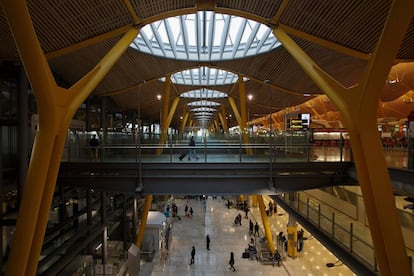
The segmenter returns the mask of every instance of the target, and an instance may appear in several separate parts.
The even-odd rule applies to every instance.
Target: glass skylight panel
[[[273,50],[282,44],[274,36],[271,29],[265,25],[252,20],[232,15],[215,13],[212,11],[200,11],[195,14],[190,14],[168,18],[148,24],[141,29],[140,33],[130,46],[141,52],[172,59],[196,61],[212,61],[236,59],[254,55]]]
[[[205,116],[212,117],[214,113],[210,112],[198,112],[193,115],[195,116]]]
[[[187,103],[188,106],[209,106],[211,107],[218,106],[221,104],[213,101],[201,100],[199,101],[195,101]]]
[[[197,107],[199,108],[194,108],[189,111],[193,112],[216,112],[217,110],[213,108],[207,107]]]
[[[200,67],[181,71],[171,75],[171,81],[175,84],[187,85],[196,86],[211,86],[232,84],[236,83],[238,79],[238,75],[228,71],[214,68],[204,67]],[[249,78],[243,77],[244,82]],[[165,81],[165,78],[160,78],[161,81]]]
[[[203,88],[203,89],[192,90],[181,94],[180,97],[185,98],[201,99],[226,98],[227,96],[227,94],[226,93],[215,90],[207,89]]]

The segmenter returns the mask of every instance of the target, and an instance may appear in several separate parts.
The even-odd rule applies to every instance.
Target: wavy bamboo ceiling
[[[29,0],[28,6],[38,38],[54,73],[72,85],[94,66],[131,25],[141,27],[168,17],[194,13],[200,10],[213,10],[217,13],[235,15],[264,24],[271,28],[283,28],[310,57],[325,71],[346,87],[358,84],[368,59],[379,39],[392,2],[388,0],[310,0],[306,1],[300,0],[255,0],[251,1],[235,0],[202,1],[188,0],[89,0],[65,0],[57,1]],[[256,114],[280,110],[287,107],[299,105],[310,99],[303,94],[314,96],[323,94],[319,88],[306,74],[282,46],[256,56],[220,61],[187,61],[153,56],[130,47],[93,93],[98,96],[109,95],[121,110],[137,110],[140,102],[141,119],[158,121],[161,103],[156,96],[163,93],[164,85],[160,78],[185,70],[202,66],[224,70],[246,77],[246,94],[252,94],[253,98],[248,103],[249,113]],[[393,68],[384,87],[382,101],[393,101],[414,88],[414,20],[412,20],[396,57],[396,64],[402,62]],[[2,9],[0,15],[0,57],[2,61],[18,60],[18,55]],[[237,84],[209,85],[206,89],[220,91],[239,101],[239,89]],[[173,84],[171,96],[179,96],[184,92],[200,89],[200,86]],[[192,99],[181,97],[172,124],[176,124]],[[230,114],[231,109],[226,98],[215,100]],[[267,79],[271,85],[264,85]]]

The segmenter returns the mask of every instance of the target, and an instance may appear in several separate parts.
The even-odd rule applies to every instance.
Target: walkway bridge
[[[129,193],[139,192],[144,194],[161,195],[198,195],[203,194],[214,195],[265,194],[271,194],[318,188],[337,185],[353,185],[357,184],[348,175],[348,170],[353,167],[353,162],[308,162],[270,163],[140,163],[87,163],[63,162],[61,166],[58,180],[59,184],[99,190]]]
[[[106,143],[98,148],[99,160],[91,158],[91,148],[85,144],[68,145],[63,156],[57,183],[59,184],[106,191],[160,195],[170,194],[187,195],[212,194],[216,195],[261,194],[271,194],[312,189],[329,186],[358,185],[357,176],[350,148],[342,144],[334,146],[319,146],[307,142],[290,140],[282,143],[280,138],[278,143],[257,143],[245,144],[240,141],[211,140],[200,143],[195,147],[199,159],[190,161],[185,158],[181,161],[177,158],[181,153],[190,151],[185,141],[176,141],[162,145],[147,143]],[[392,168],[391,164],[389,170],[394,191],[399,194],[414,197],[414,172],[405,168]],[[395,156],[386,156],[386,160],[392,160]],[[86,140],[78,137],[76,141]],[[155,154],[161,149],[162,154]]]

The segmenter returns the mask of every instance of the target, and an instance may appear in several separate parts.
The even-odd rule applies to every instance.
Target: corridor
[[[355,275],[321,244],[305,230],[304,250],[295,258],[286,257],[279,268],[270,264],[262,264],[258,261],[242,258],[242,254],[250,241],[249,230],[249,220],[244,218],[244,212],[233,208],[229,209],[225,206],[225,201],[219,197],[215,199],[208,197],[205,210],[203,200],[193,199],[173,199],[178,207],[178,213],[182,220],[174,220],[170,239],[168,255],[164,254],[157,254],[154,259],[154,267],[151,275],[145,266],[141,267],[141,275],[161,276],[166,275],[229,275],[233,274],[250,276],[269,275]],[[282,231],[286,234],[286,228],[288,216],[279,206],[278,213],[269,218],[275,243],[277,234]],[[248,219],[257,220],[260,226],[260,237],[264,236],[260,215],[258,208],[251,208]],[[184,216],[184,207],[186,203],[194,209],[194,215],[191,219]],[[236,272],[231,271],[228,266],[231,251],[234,251]],[[196,251],[194,265],[189,265],[191,248],[194,244]],[[242,226],[233,226],[234,218],[240,213],[242,217]],[[206,237],[207,233],[211,239],[210,250],[206,250]],[[332,267],[327,267],[328,262],[335,265]],[[298,230],[302,228],[299,224]],[[265,204],[267,199],[265,196]]]

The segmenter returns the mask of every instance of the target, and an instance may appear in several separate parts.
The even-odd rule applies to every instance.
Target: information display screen
[[[289,119],[288,124],[288,129],[293,130],[308,130],[310,125],[310,114],[308,113],[305,113],[301,114],[296,114],[298,115],[294,117]]]

